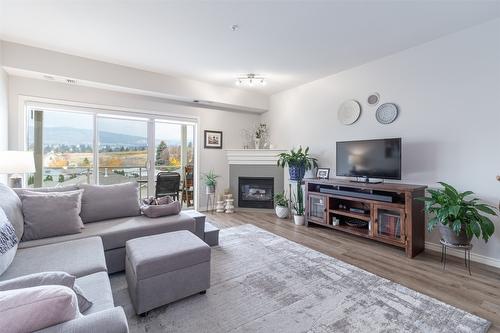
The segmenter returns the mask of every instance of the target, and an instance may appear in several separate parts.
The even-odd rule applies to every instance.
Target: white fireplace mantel
[[[286,150],[280,149],[225,149],[229,165],[276,165],[278,160],[278,156],[277,155],[283,152],[286,152]]]

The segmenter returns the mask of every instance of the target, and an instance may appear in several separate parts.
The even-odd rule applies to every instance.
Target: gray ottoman
[[[210,258],[211,252],[210,247],[194,234],[185,230],[132,239],[126,242],[126,276],[131,299],[137,314],[142,314],[155,308],[197,293],[202,293],[210,287]]]

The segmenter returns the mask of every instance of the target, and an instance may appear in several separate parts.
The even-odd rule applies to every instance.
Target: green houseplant
[[[215,174],[213,170],[208,171],[210,172],[205,173],[202,175],[203,181],[206,187],[206,194],[211,194],[215,193],[215,188],[217,183],[217,179],[219,176]]]
[[[278,193],[274,196],[275,206],[276,204],[275,209],[276,215],[280,218],[287,218],[289,213],[288,204],[288,200],[284,192],[280,192],[282,193]]]
[[[277,164],[283,168],[287,166],[289,167],[290,180],[296,181],[296,195],[292,195],[294,214],[294,222],[298,225],[303,225],[305,222],[304,214],[305,210],[303,200],[302,181],[304,177],[305,171],[317,167],[317,159],[309,156],[309,146],[304,149],[300,146],[298,150],[293,149],[289,152],[278,154],[279,158]]]
[[[456,190],[453,186],[443,182],[438,182],[444,188],[436,189],[427,189],[430,196],[423,198],[417,198],[425,201],[425,206],[424,210],[432,216],[428,223],[428,230],[431,231],[437,226],[443,240],[451,244],[458,245],[468,245],[473,237],[482,238],[486,243],[495,231],[494,224],[488,216],[497,216],[496,210],[493,206],[483,203],[477,198],[467,199],[474,193],[470,191],[460,192]]]

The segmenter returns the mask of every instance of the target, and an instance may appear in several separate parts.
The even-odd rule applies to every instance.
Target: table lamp
[[[22,187],[22,174],[36,171],[34,160],[34,156],[33,152],[23,151],[0,151],[0,174],[12,174],[9,178],[9,186],[13,188],[18,188]]]

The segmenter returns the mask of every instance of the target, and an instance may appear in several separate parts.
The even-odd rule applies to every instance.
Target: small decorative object
[[[316,177],[320,179],[329,179],[330,168],[318,168],[316,173]]]
[[[376,112],[376,118],[379,123],[384,124],[389,124],[393,122],[394,122],[398,115],[398,108],[396,104],[392,103],[385,103],[378,107],[377,111]]]
[[[351,220],[346,220],[345,223],[349,226],[359,228],[365,228],[368,226],[368,222],[366,221],[359,220],[353,219],[349,219]]]
[[[284,192],[280,193],[277,193],[274,197],[275,202],[276,206],[275,209],[276,215],[280,218],[284,219],[288,217],[289,214],[288,201]]]
[[[376,92],[375,92],[370,95],[369,95],[367,99],[367,102],[370,106],[374,106],[378,104],[380,100],[380,95]]]
[[[296,152],[293,148],[290,152],[285,153],[281,153],[278,155],[279,159],[277,165],[282,167],[289,166],[289,172],[290,180],[296,181],[301,180],[304,178],[305,171],[313,168],[317,167],[317,159],[309,156],[309,146],[304,149],[300,146]]]
[[[358,119],[361,113],[361,107],[359,103],[357,101],[353,100],[348,100],[341,104],[338,111],[338,119],[342,124],[346,125],[350,125],[356,122]]]
[[[334,226],[338,226],[340,224],[340,220],[336,217],[333,217],[332,220],[332,225]]]
[[[230,214],[230,213],[234,213],[234,199],[232,199],[232,194],[230,199],[226,197],[225,213]]]
[[[218,149],[222,149],[222,145],[223,133],[224,132],[220,131],[205,130],[204,133],[204,148]]]
[[[262,123],[257,126],[257,127],[255,131],[255,135],[254,139],[255,149],[259,149],[263,148],[264,144],[266,143],[265,141],[267,138],[267,134],[268,128],[267,130],[267,125],[263,123]]]
[[[495,226],[489,216],[496,216],[497,212],[495,207],[481,202],[478,198],[469,199],[465,199],[471,196],[474,192],[468,191],[460,193],[452,186],[443,182],[438,182],[444,187],[441,189],[427,189],[431,197],[417,198],[417,200],[425,200],[425,211],[431,215],[427,227],[430,233],[437,226],[442,239],[446,244],[457,245],[469,245],[473,236],[480,237],[486,242],[493,234],[495,230]]]
[[[216,180],[219,176],[215,174],[213,170],[211,170],[207,173],[204,173],[202,176],[204,182],[206,187],[206,194],[213,194],[215,193],[215,189],[217,182],[217,180]]]
[[[219,194],[218,197],[218,199],[216,203],[216,212],[219,213],[223,213],[225,210],[225,203],[224,196],[221,194]]]

